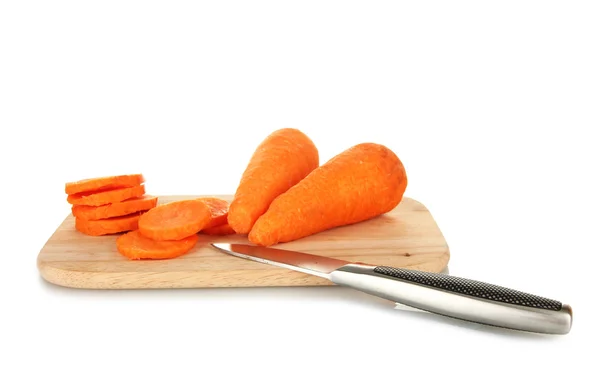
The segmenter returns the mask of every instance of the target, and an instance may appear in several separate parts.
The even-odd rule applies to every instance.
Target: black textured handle
[[[446,291],[489,300],[511,304],[520,305],[528,307],[559,311],[562,307],[562,303],[558,301],[483,282],[442,274],[433,273],[382,266],[374,268],[374,272],[380,274],[400,279],[406,281],[431,287]]]

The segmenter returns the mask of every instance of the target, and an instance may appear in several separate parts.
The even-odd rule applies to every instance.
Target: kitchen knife
[[[242,244],[212,243],[213,247],[230,255],[301,272],[325,278],[336,284],[348,287],[414,308],[446,316],[478,323],[517,330],[548,334],[566,334],[570,331],[572,323],[572,307],[555,300],[487,283],[444,274],[383,266],[374,266],[361,263],[354,263],[327,257],[273,248]]]

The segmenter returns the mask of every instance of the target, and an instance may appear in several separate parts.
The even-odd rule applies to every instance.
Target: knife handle
[[[478,323],[512,329],[549,334],[566,334],[570,331],[572,323],[572,311],[571,307],[558,301],[495,285],[445,274],[420,271],[383,266],[372,266],[361,264],[348,264],[330,273],[331,282],[358,290],[415,308],[446,316]]]

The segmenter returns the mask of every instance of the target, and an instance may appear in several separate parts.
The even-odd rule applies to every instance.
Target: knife
[[[449,317],[492,326],[531,332],[549,334],[568,334],[571,328],[573,315],[571,307],[558,301],[512,289],[487,283],[445,274],[384,266],[375,266],[287,250],[245,244],[211,243],[214,248],[233,256],[297,271],[327,279],[335,284],[351,288],[417,309]]]

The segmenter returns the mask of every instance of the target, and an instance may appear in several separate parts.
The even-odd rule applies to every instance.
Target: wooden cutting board
[[[310,286],[333,285],[328,281],[318,277],[233,257],[216,250],[208,244],[212,242],[249,243],[246,236],[238,235],[216,237],[201,235],[198,244],[187,254],[176,259],[131,261],[120,255],[116,248],[116,236],[88,236],[75,231],[73,215],[69,214],[40,251],[37,262],[40,273],[45,280],[58,285],[75,288],[112,289],[177,288],[289,286]],[[367,221],[326,231],[291,242],[279,244],[271,247],[328,256],[354,262],[358,261],[376,265],[385,265],[437,272],[444,271],[449,260],[449,248],[432,216],[424,205],[410,198],[404,198],[400,204],[389,213]],[[202,196],[167,196],[159,197],[159,204]],[[231,195],[213,195],[230,201]]]

